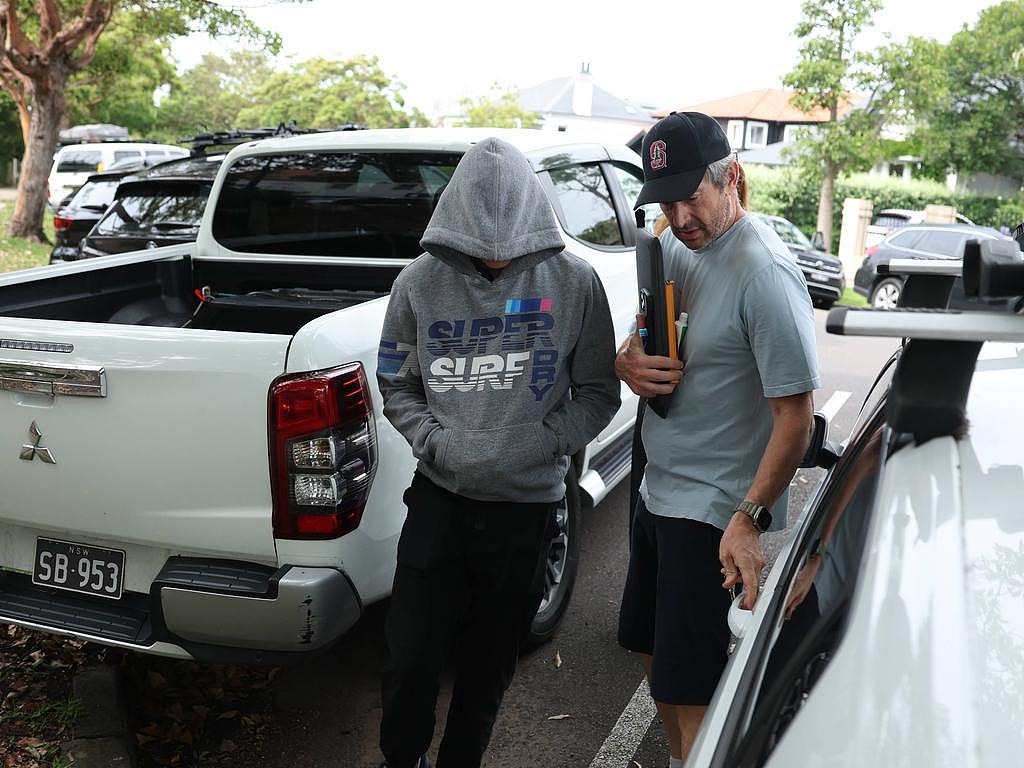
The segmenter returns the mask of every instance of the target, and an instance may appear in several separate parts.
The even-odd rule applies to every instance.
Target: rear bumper
[[[362,605],[349,579],[337,569],[287,566],[275,570],[235,561],[170,557],[147,594],[127,593],[117,601],[35,586],[27,574],[0,573],[0,621],[156,655],[211,661],[249,663],[284,663],[328,646],[346,632],[361,616]]]

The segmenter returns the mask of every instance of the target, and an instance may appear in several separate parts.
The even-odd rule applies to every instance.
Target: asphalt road
[[[661,768],[668,763],[668,751],[657,720],[648,728],[644,719],[632,723],[621,717],[642,679],[639,664],[615,643],[618,606],[627,562],[627,509],[628,483],[624,482],[595,509],[585,511],[580,572],[571,606],[558,636],[548,645],[523,658],[500,715],[485,763],[490,768],[570,768],[599,766],[609,768]],[[378,766],[379,674],[384,658],[382,628],[386,605],[373,606],[353,631],[327,654],[280,672],[274,680],[275,734],[264,746],[261,767],[329,766],[367,768]],[[833,421],[832,439],[845,440],[876,371],[894,347],[893,341],[834,337],[824,334],[825,311],[816,310],[819,350],[824,386],[814,397],[819,409],[837,393],[851,393]],[[799,514],[821,479],[821,469],[800,472],[791,489],[790,521]],[[445,680],[438,708],[438,723],[442,723],[451,681]],[[594,760],[607,742],[617,742],[615,756]],[[776,553],[784,533],[768,542],[767,550]]]

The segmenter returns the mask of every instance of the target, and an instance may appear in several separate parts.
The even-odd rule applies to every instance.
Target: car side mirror
[[[828,440],[829,421],[825,415],[819,412],[813,412],[814,426],[809,444],[799,466],[801,468],[821,467],[829,470],[835,464],[842,453],[842,449]]]
[[[820,231],[816,231],[812,239],[812,245],[815,249],[825,251],[825,245],[823,233]]]

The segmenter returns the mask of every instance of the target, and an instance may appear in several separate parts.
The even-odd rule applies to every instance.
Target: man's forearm
[[[805,395],[779,399],[787,401],[783,407],[773,408],[773,427],[771,435],[746,498],[768,507],[775,503],[790,483],[809,444],[813,420],[813,401],[810,392]]]

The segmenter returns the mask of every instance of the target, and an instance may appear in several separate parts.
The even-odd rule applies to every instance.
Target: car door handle
[[[106,397],[107,393],[105,368],[99,367],[70,367],[22,361],[0,360],[0,389],[8,391],[48,395],[52,397],[59,395],[89,397]]]

